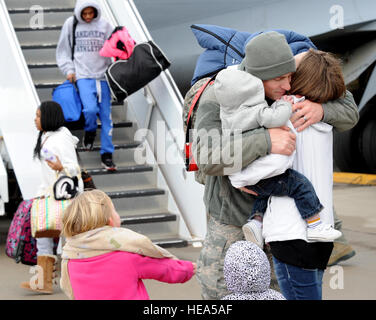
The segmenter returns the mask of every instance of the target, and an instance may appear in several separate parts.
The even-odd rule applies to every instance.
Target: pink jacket
[[[133,253],[121,251],[116,251],[90,258],[82,259],[71,259],[68,263],[68,270],[74,296],[78,300],[150,300],[142,279],[153,279],[164,282],[171,283],[183,283],[189,280],[193,275],[193,265],[191,261],[175,260],[167,258],[160,259],[147,257]]]
[[[108,57],[112,57],[118,59],[127,60],[131,55],[133,51],[135,45],[135,41],[130,35],[125,27],[117,27],[112,34],[108,40],[106,40],[102,48],[99,52],[101,56]]]

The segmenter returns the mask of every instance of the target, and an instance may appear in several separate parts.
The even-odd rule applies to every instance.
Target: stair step
[[[116,209],[120,216],[134,215],[136,211],[142,214],[152,213],[147,211],[152,209],[156,212],[164,212],[168,211],[167,205],[168,203],[168,196],[165,190],[156,188],[150,188],[143,188],[145,189],[106,192],[111,199]]]
[[[135,152],[136,148],[128,148],[124,149],[119,149],[114,152],[113,156],[113,160],[118,167],[124,167],[138,165],[144,165],[144,163],[136,163],[135,158]],[[83,151],[79,153],[81,161],[86,169],[96,169],[102,167],[101,162],[101,158],[99,152],[89,152]],[[77,145],[81,147],[81,144]]]
[[[38,27],[43,28],[43,26],[62,26],[68,18],[73,15],[73,8],[48,8],[43,8],[43,12],[38,10],[37,11],[33,10],[31,12],[29,8],[20,8],[8,10],[8,12],[14,28],[24,28],[20,30],[25,30],[25,28],[32,27],[36,28]],[[36,26],[31,25],[31,23],[41,24]],[[37,21],[36,18],[40,18]],[[56,41],[58,38],[53,40]],[[43,21],[41,18],[42,15]]]
[[[93,176],[106,175],[111,175],[123,173],[127,173],[146,172],[153,171],[153,167],[152,166],[144,165],[138,165],[134,166],[130,166],[121,168],[118,168],[116,172],[110,172],[103,168],[93,169],[88,169],[87,172]]]
[[[134,215],[130,215],[125,217],[121,217],[121,225],[130,225],[134,224],[151,223],[158,223],[163,222],[176,221],[178,217],[174,214],[168,213],[156,213],[154,214]]]
[[[87,170],[92,176],[94,182],[97,188],[105,192],[131,191],[135,189],[156,188],[157,186],[157,172],[152,166],[144,165],[135,165],[137,166],[118,167],[118,170],[114,172],[109,172],[104,169],[91,169]]]
[[[35,50],[48,49],[55,49],[56,51],[57,45],[58,44],[51,43],[48,43],[44,44],[29,44],[21,45],[21,49],[24,50],[32,50],[37,49]]]
[[[43,26],[43,28],[33,28],[29,26],[25,27],[16,27],[14,28],[16,32],[28,32],[45,31],[49,31],[60,30],[62,29],[62,25],[46,25],[48,26]]]
[[[160,246],[160,247],[167,248],[178,248],[187,247],[188,245],[188,241],[183,239],[177,238],[171,238],[169,239],[158,239],[152,240],[153,243]]]
[[[124,141],[133,141],[135,134],[135,129],[132,122],[119,120],[116,119],[115,121],[120,121],[113,123],[113,127],[112,138],[113,144],[120,144]],[[72,131],[72,127],[68,125],[67,126],[71,131],[73,135],[77,137],[82,142],[84,138],[84,123],[82,123],[81,126],[76,126]],[[96,133],[96,136],[94,142],[95,145],[99,145],[101,140],[101,131],[102,127],[99,123]],[[116,109],[113,114],[112,118],[117,118],[118,113]],[[124,115],[123,116],[124,119]]]
[[[32,77],[34,83],[42,84],[45,83],[60,83],[60,84],[66,80],[66,78],[63,73],[62,73],[58,67],[41,67],[37,68],[29,68],[30,73]]]
[[[179,228],[179,217],[175,215],[175,217],[168,217],[169,219],[167,222],[166,219],[159,219],[159,221],[146,221],[142,223],[135,223],[123,226],[134,231],[141,234],[147,234],[150,239],[164,239],[173,237],[174,238],[179,238],[177,235],[177,231]]]
[[[52,46],[50,43],[50,47],[45,48],[45,47],[34,49],[35,48],[30,48],[30,46],[24,46],[23,54],[24,54],[26,62],[29,64],[42,64],[46,63],[51,64],[53,63],[56,64],[56,46]]]
[[[11,10],[19,8],[29,8],[34,5],[38,5],[42,7],[43,8],[48,8],[54,6],[55,6],[51,4],[54,2],[56,3],[58,1],[44,0],[37,0],[39,1],[33,0],[16,0],[18,1],[12,0],[5,0],[8,10]],[[60,7],[67,7],[71,8],[75,6],[75,0],[59,0],[57,6]]]
[[[48,82],[44,83],[35,83],[35,87],[38,89],[45,89],[43,88],[53,89],[60,85],[62,83],[60,82]]]
[[[130,149],[138,147],[140,144],[140,142],[126,142],[128,143],[116,144],[114,146],[115,150],[124,149]],[[77,148],[77,151],[80,152],[91,152],[100,151],[101,147],[102,146],[96,145],[95,145],[91,151],[87,151],[81,146]]]
[[[124,122],[113,123],[113,128],[131,128],[133,127],[133,123],[129,121],[122,121]],[[83,132],[84,128],[82,125],[82,128],[71,130],[74,135],[81,139],[83,135],[84,131]],[[98,129],[101,129],[102,125],[100,124],[98,124]],[[99,135],[98,131],[97,133],[97,137]],[[111,104],[114,105],[116,104]]]
[[[57,42],[59,38],[61,33],[60,29],[55,29],[55,27],[47,27],[43,29],[36,29],[26,30],[26,28],[21,27],[15,28],[17,37],[21,47],[34,45],[34,46],[46,44],[55,45],[57,46]]]
[[[43,12],[46,13],[53,13],[68,12],[72,12],[73,14],[74,8],[72,7],[43,7]],[[30,8],[11,8],[7,10],[9,14],[29,14],[30,12]]]
[[[28,64],[28,68],[30,69],[47,68],[58,68],[58,65],[55,63],[30,63],[32,64]]]
[[[145,197],[149,197],[153,196],[164,195],[165,194],[165,190],[161,189],[153,188],[151,189],[132,190],[126,191],[122,191],[108,192],[107,195],[112,199],[128,198]]]

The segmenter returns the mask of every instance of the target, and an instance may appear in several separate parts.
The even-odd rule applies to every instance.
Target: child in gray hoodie
[[[69,81],[76,82],[80,95],[83,106],[83,112],[85,119],[85,136],[82,144],[87,151],[93,149],[97,126],[97,114],[101,122],[101,147],[100,151],[102,164],[107,170],[112,171],[117,169],[112,160],[112,155],[114,151],[114,147],[112,141],[112,133],[113,125],[111,115],[111,99],[110,90],[104,76],[105,72],[113,60],[100,56],[99,52],[105,41],[109,38],[114,28],[105,20],[101,16],[101,9],[98,3],[94,0],[78,0],[75,7],[74,15],[66,20],[63,26],[57,47],[56,56],[57,63],[61,71]],[[73,32],[73,26],[75,18],[78,21],[75,32],[76,41],[72,60]]]

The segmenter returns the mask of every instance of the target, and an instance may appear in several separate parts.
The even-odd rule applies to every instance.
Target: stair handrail
[[[186,175],[183,148],[185,139],[182,120],[183,110],[183,99],[169,71],[165,70],[158,77],[148,84],[147,91],[151,92],[156,103],[152,108],[152,112],[150,120],[150,127],[146,119],[149,115],[150,108],[141,93],[135,93],[127,99],[129,108],[127,112],[132,121],[139,125],[138,129],[148,128],[145,144],[145,149],[153,153],[145,152],[151,163],[157,163],[160,181],[165,181],[169,192],[192,236],[202,240],[206,232],[206,212],[203,200],[204,188],[195,181],[193,174]],[[116,24],[126,26],[129,32],[137,43],[153,40],[146,27],[133,1],[101,0],[110,20],[116,19]],[[157,148],[154,147],[157,141]]]

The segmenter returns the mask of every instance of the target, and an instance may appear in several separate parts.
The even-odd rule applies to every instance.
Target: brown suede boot
[[[53,255],[42,255],[37,257],[37,266],[34,267],[35,275],[31,278],[29,282],[25,282],[21,283],[21,288],[29,290],[40,293],[51,294],[53,293],[53,282],[55,267],[57,261],[57,257]]]

